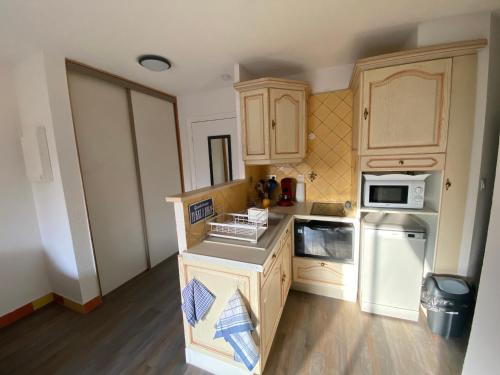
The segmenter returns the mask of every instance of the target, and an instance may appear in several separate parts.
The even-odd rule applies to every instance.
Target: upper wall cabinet
[[[361,85],[362,105],[362,124],[361,155],[373,155],[441,153],[446,151],[449,107],[451,70],[452,62],[451,58],[447,58],[375,69],[364,72]]]
[[[271,78],[264,78],[239,83],[234,86],[240,93],[240,111],[242,130],[242,140],[243,158],[246,164],[266,164],[292,162],[299,162],[305,158],[306,152],[307,113],[306,106],[307,102],[308,86],[305,82]]]

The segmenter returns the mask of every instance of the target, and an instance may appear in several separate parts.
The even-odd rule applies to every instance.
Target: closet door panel
[[[129,110],[126,90],[101,80],[76,72],[68,71],[68,81],[77,143],[88,214],[102,294],[106,294],[148,268],[146,246],[142,220],[142,214],[137,175]]]
[[[131,91],[130,96],[134,121],[134,125],[145,214],[150,260],[152,267],[178,251],[175,220],[173,204],[165,203],[165,197],[181,193],[181,179],[176,136],[176,129],[174,107],[172,103],[152,96],[135,91]]]

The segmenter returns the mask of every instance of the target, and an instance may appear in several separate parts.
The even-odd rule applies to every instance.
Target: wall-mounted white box
[[[51,182],[53,178],[49,151],[45,127],[41,126],[37,126],[31,129],[26,130],[21,138],[21,140],[26,170],[28,178],[31,182],[42,183]]]

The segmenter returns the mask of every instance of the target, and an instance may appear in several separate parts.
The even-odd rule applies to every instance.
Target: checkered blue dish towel
[[[216,332],[214,338],[218,338],[222,337],[231,345],[235,352],[235,360],[244,363],[248,370],[252,370],[255,366],[259,359],[259,351],[252,337],[251,332],[254,328],[242,298],[238,290],[236,290],[235,294],[231,297],[215,325]]]
[[[201,319],[205,316],[215,299],[214,295],[200,282],[193,278],[184,288],[182,291],[182,297],[183,301],[182,305],[182,309],[188,322],[193,326]]]

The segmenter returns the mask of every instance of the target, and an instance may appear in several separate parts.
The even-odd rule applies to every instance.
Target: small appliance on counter
[[[300,203],[301,202],[305,202],[305,182],[304,175],[298,175],[297,178],[297,182],[295,196],[296,201]]]
[[[420,209],[423,209],[424,205],[425,187],[425,179],[431,175],[427,174],[407,175],[409,174],[389,174],[381,175],[363,174],[364,180],[363,201],[364,207]]]
[[[294,205],[293,200],[294,200],[293,189],[293,179],[289,178],[285,178],[281,180],[281,194],[279,202],[278,200],[278,205],[281,206],[292,206]]]

